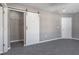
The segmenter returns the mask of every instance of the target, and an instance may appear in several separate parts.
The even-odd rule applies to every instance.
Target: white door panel
[[[71,38],[72,36],[72,18],[70,17],[64,17],[63,16],[61,25],[62,27],[61,31],[62,33],[62,38]]]
[[[39,15],[36,13],[27,12],[26,19],[26,25],[27,29],[26,30],[26,45],[30,45],[35,44],[39,42]]]
[[[3,53],[3,13],[2,15],[3,11],[1,6],[0,9],[0,54]]]

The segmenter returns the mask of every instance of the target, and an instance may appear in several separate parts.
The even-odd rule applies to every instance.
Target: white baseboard
[[[58,40],[63,38],[55,38],[53,39],[42,41],[37,42],[39,43],[31,44],[34,45],[46,42]],[[31,46],[29,45],[23,45],[26,46]]]
[[[33,45],[42,43],[52,41],[58,40],[61,39],[59,40],[64,39],[68,39],[79,40],[78,38],[56,38],[52,39],[43,41],[39,41],[39,43],[31,44]],[[31,46],[29,45],[23,45],[26,46]]]
[[[9,41],[12,43],[15,42],[25,41],[22,39],[20,40]],[[12,49],[10,48],[12,47],[8,47],[8,50]]]
[[[61,39],[70,39],[79,40],[78,38],[55,38],[53,39],[42,41],[37,42],[39,43],[31,44],[33,45],[42,43],[46,42],[53,41]],[[17,41],[11,41],[13,42],[22,41],[24,40],[15,40]],[[31,45],[24,44],[24,46],[29,46]],[[9,49],[10,49],[10,48],[9,47]]]
[[[79,40],[79,38],[70,38],[74,40]]]
[[[40,43],[49,42],[49,41],[53,41],[58,40],[63,38],[55,38],[53,39],[42,41],[38,42]]]
[[[10,43],[14,42],[25,41],[22,39],[20,40],[9,41],[12,42]]]
[[[79,38],[63,38],[61,39],[66,39],[75,40],[79,40]]]

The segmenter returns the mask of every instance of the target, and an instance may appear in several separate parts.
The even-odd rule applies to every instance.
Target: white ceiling
[[[79,8],[77,7],[79,7],[79,3],[20,3],[20,5],[26,6],[27,5],[37,8],[41,9],[52,12],[65,13],[75,13],[79,12]],[[19,4],[17,3],[16,3],[17,6]],[[8,4],[11,5],[11,4],[12,3]],[[15,4],[14,4],[14,5],[15,5]]]

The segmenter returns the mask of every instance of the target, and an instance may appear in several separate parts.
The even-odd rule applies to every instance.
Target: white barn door
[[[0,54],[3,53],[3,11],[1,5],[0,8]]]
[[[72,18],[70,17],[63,17],[61,22],[61,26],[62,38],[72,38]]]
[[[35,13],[27,12],[26,17],[26,45],[30,45],[35,44],[39,42],[39,14]]]

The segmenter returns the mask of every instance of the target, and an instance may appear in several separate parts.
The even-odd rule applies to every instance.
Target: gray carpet
[[[22,41],[18,42],[12,42],[11,45],[12,50],[13,49],[19,47],[23,47],[24,46],[24,42]]]
[[[20,47],[14,48],[10,50],[6,53],[3,55],[79,55],[79,40],[75,40],[65,39],[60,39],[62,40],[58,40],[44,43],[30,46],[26,47]]]

